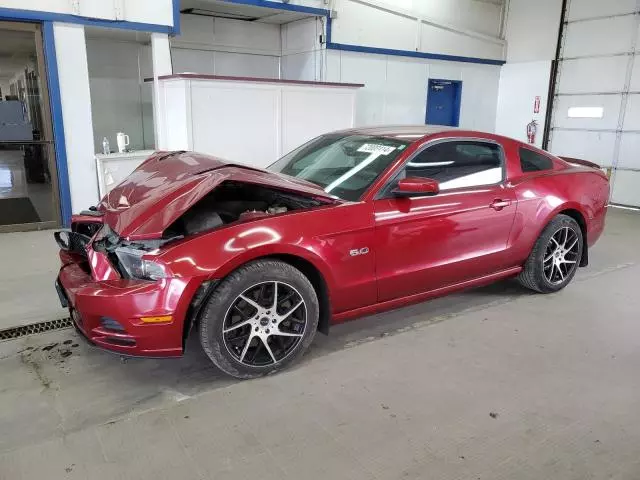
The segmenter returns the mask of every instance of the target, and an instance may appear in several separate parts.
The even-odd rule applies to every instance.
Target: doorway
[[[431,125],[440,125],[458,127],[459,123],[461,101],[462,81],[435,79],[429,79],[425,123]]]
[[[60,224],[59,196],[48,89],[43,50],[42,30],[39,24],[16,22],[0,22],[0,121],[0,232],[54,228]]]

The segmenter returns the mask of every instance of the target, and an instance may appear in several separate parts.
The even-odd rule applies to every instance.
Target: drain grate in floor
[[[67,328],[72,327],[72,320],[69,318],[63,318],[63,319],[41,322],[29,325],[0,330],[0,341],[14,339],[29,335],[31,335]]]

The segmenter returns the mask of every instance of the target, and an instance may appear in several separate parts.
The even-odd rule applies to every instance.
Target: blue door
[[[434,79],[430,79],[428,86],[426,117],[425,124],[452,126],[457,127],[459,124],[460,106],[462,83],[461,81]]]

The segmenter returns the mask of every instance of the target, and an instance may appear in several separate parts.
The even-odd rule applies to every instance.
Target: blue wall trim
[[[70,226],[72,209],[71,208],[71,201],[64,129],[57,62],[54,38],[53,23],[49,21],[43,22],[43,41],[47,80],[50,102],[51,117],[53,126],[54,146],[55,146],[60,208],[60,214],[63,226]]]
[[[162,25],[114,20],[95,19],[76,15],[27,10],[4,8],[0,8],[0,19],[6,20],[38,22],[60,22],[107,28],[115,28],[139,31],[172,34],[174,27]]]
[[[180,26],[180,0],[173,0],[173,26],[171,30],[171,35],[176,36],[174,35],[179,35],[181,31]]]
[[[327,43],[326,48],[330,50],[336,50],[375,54],[400,56],[418,58],[440,60],[491,65],[504,65],[506,62],[502,60],[486,59],[473,57],[469,57],[441,54],[421,52],[401,50],[345,44],[335,43]]]
[[[276,9],[310,14],[320,16],[329,16],[330,11],[326,9],[289,4],[266,0],[221,0],[226,3],[230,3],[253,6]]]
[[[326,16],[326,44],[328,45],[332,43],[332,19],[330,14]]]

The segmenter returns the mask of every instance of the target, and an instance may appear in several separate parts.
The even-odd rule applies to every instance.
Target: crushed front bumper
[[[198,283],[190,279],[168,278],[153,282],[140,280],[116,279],[97,281],[78,262],[64,262],[55,285],[63,305],[69,308],[76,327],[92,343],[100,347],[126,355],[164,357],[180,356],[183,352],[183,326],[189,307],[190,302],[198,287]],[[148,323],[149,319],[163,319],[164,321]]]

